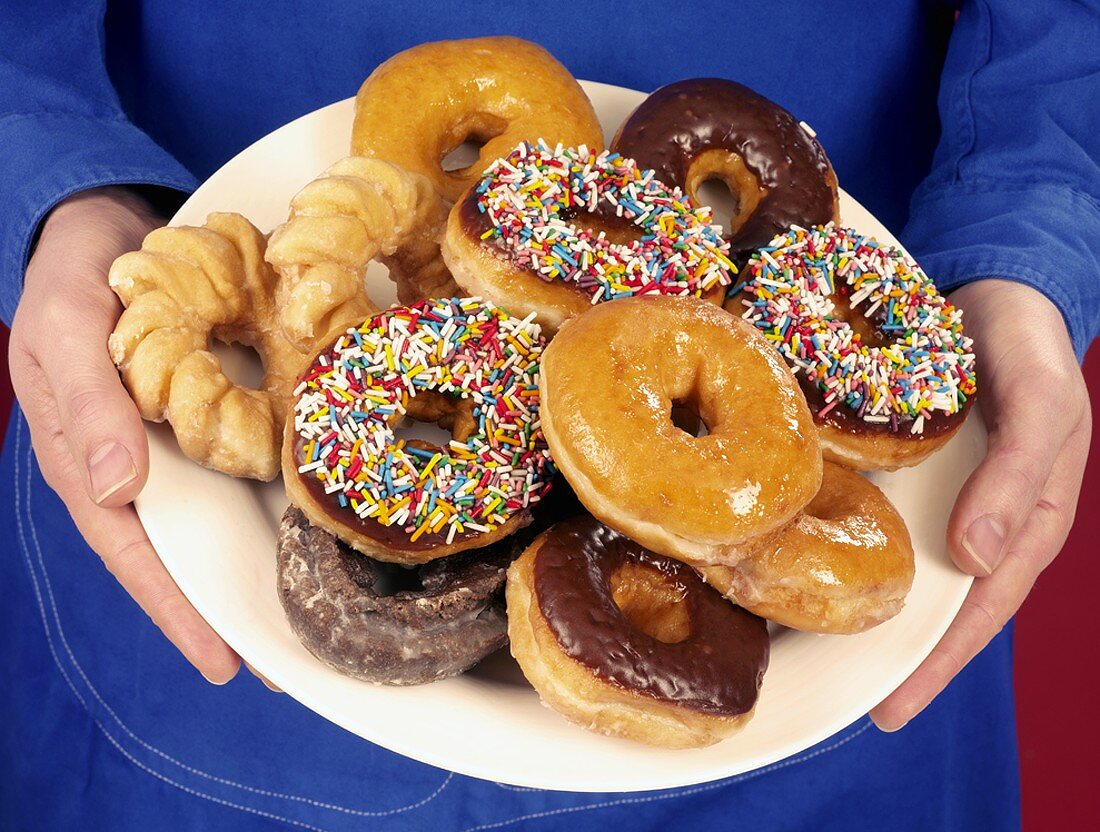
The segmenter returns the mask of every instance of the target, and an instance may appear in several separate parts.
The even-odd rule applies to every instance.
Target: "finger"
[[[257,671],[252,665],[247,662],[242,662],[249,672],[258,679],[270,690],[277,693],[283,693],[282,689],[273,683],[262,674]]]
[[[76,291],[54,301],[40,324],[36,357],[51,385],[61,427],[73,458],[80,464],[83,487],[92,501],[104,506],[115,507],[131,502],[144,485],[148,468],[148,446],[140,415],[124,388],[107,350],[107,339],[118,317],[119,305],[108,289],[96,288]]]
[[[212,683],[223,684],[233,678],[239,666],[239,657],[189,603],[163,565],[152,546],[132,506],[108,508],[97,505],[86,495],[78,467],[69,454],[67,443],[56,423],[56,414],[37,407],[35,412],[27,412],[33,443],[44,477],[63,500],[74,522],[92,549],[98,553],[111,573],[183,655]]]
[[[1019,530],[1045,488],[1053,465],[1083,416],[1079,405],[1069,406],[1062,394],[1081,383],[1076,365],[1067,369],[1064,382],[1053,378],[1047,395],[1021,396],[1017,380],[1032,365],[1018,366],[1012,354],[1002,354],[999,359],[1008,367],[996,367],[988,375],[989,385],[983,392],[983,412],[989,426],[987,455],[966,481],[955,504],[948,525],[949,549],[953,559],[962,570],[977,576],[985,576],[997,568],[1013,536]]]
[[[927,706],[968,662],[995,637],[1023,602],[1040,572],[1061,549],[1072,525],[1084,454],[1076,434],[1056,463],[1047,487],[1023,526],[1010,544],[1008,553],[1001,565],[991,576],[976,580],[954,621],[931,653],[902,685],[871,711],[871,718],[885,731],[898,730]]]

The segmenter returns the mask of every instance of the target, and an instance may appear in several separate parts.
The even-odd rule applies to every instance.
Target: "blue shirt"
[[[784,105],[816,129],[845,187],[892,228],[944,289],[990,275],[1020,281],[1043,291],[1061,310],[1080,356],[1100,325],[1100,21],[1088,3],[975,0],[961,8],[917,0],[652,4],[553,3],[522,9],[510,2],[325,3],[134,0],[109,3],[46,0],[2,5],[0,23],[0,312],[11,321],[37,225],[59,199],[97,185],[147,183],[188,191],[251,141],[303,113],[352,94],[377,62],[425,40],[507,33],[536,39],[580,77],[646,90],[685,77],[715,75],[742,81]],[[865,719],[813,750],[759,772],[714,784],[642,795],[579,795],[520,790],[455,776],[397,757],[341,731],[244,675],[225,688],[210,688],[168,645],[89,552],[33,463],[25,421],[15,416],[0,465],[0,511],[13,543],[0,561],[0,658],[9,669],[0,682],[0,827],[18,829],[601,829],[617,822],[636,828],[879,829],[1013,829],[1019,825],[1008,634],[1000,636],[923,715],[897,735],[881,735]]]

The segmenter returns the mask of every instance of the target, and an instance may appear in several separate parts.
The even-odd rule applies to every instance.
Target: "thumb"
[[[117,507],[131,502],[144,486],[148,469],[148,448],[146,436],[137,408],[125,390],[108,352],[107,339],[120,310],[117,301],[105,288],[91,297],[66,299],[61,305],[61,326],[48,324],[48,348],[38,350],[37,358],[52,389],[60,424],[74,461],[81,470],[88,495],[96,503],[105,507]]]

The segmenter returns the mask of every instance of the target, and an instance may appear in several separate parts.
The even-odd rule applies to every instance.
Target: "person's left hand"
[[[896,731],[923,710],[1016,613],[1038,576],[1060,551],[1072,525],[1091,438],[1091,415],[1087,389],[1060,311],[1043,295],[1030,287],[1003,280],[981,280],[958,289],[950,300],[964,310],[966,331],[973,337],[978,361],[980,408],[989,432],[988,454],[961,489],[948,524],[948,545],[957,567],[977,577],[959,613],[933,651],[898,689],[870,712],[873,720],[883,730]]]

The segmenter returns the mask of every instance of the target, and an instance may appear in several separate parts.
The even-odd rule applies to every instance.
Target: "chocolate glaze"
[[[858,412],[842,402],[823,416],[819,414],[826,406],[824,391],[801,370],[796,375],[796,379],[806,399],[815,423],[827,425],[854,435],[891,434],[910,441],[935,438],[955,428],[965,419],[973,399],[972,395],[957,412],[952,414],[935,410],[934,415],[925,417],[922,433],[914,434],[910,429],[914,420],[907,416],[900,416],[893,422],[870,422],[863,419]],[[869,324],[877,341],[872,344],[880,347],[894,339],[890,334],[879,329],[885,322],[885,310],[881,308],[869,316],[862,316]],[[845,301],[850,289],[847,285],[837,286],[836,306],[838,315],[850,320],[852,315],[863,315],[859,311],[851,309]],[[741,294],[730,297],[740,298]]]
[[[879,434],[891,434],[903,439],[914,441],[934,438],[957,427],[968,413],[973,397],[967,400],[959,411],[951,414],[937,410],[932,417],[926,416],[921,434],[911,433],[912,417],[899,417],[893,425],[889,422],[869,422],[860,417],[857,411],[842,403],[821,417],[820,412],[825,406],[824,394],[816,383],[809,381],[803,372],[799,372],[796,379],[805,396],[816,424],[824,424],[856,435]]]
[[[502,595],[507,566],[522,549],[519,541],[511,537],[479,550],[462,553],[413,568],[381,563],[348,548],[329,533],[311,524],[301,510],[291,505],[285,513],[280,528],[277,553],[279,594],[287,617],[298,638],[316,656],[342,673],[384,684],[420,684],[460,673],[506,643],[507,627]],[[383,589],[386,582],[397,585],[396,591]]]
[[[717,78],[697,78],[673,83],[655,91],[626,119],[612,144],[613,149],[656,171],[657,177],[667,184],[684,187],[692,161],[706,150],[723,150],[739,155],[767,193],[758,207],[730,240],[732,247],[741,251],[765,246],[776,233],[796,224],[803,226],[826,223],[835,218],[836,202],[835,178],[822,147],[788,111],[739,83]]]
[[[439,533],[425,532],[415,541],[411,541],[411,533],[405,531],[404,527],[398,525],[386,526],[371,518],[363,518],[350,508],[342,508],[333,494],[325,494],[323,482],[313,476],[298,474],[299,480],[314,499],[318,508],[335,523],[352,528],[360,533],[389,547],[412,551],[428,551],[446,543],[446,530]],[[468,539],[482,534],[476,530],[468,529],[456,534],[452,542]],[[301,464],[302,457],[301,452],[303,444],[299,440],[299,446],[295,450],[295,459]]]
[[[551,527],[538,549],[534,566],[534,588],[540,610],[564,652],[594,672],[600,678],[622,688],[665,702],[712,715],[733,716],[748,712],[754,706],[769,656],[769,640],[765,620],[727,602],[686,564],[651,552],[586,514]],[[681,642],[663,643],[634,627],[614,602],[610,577],[627,560],[656,569],[682,593],[690,621],[690,634]]]

